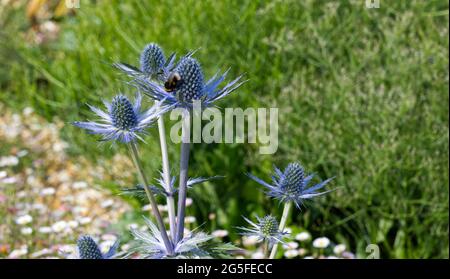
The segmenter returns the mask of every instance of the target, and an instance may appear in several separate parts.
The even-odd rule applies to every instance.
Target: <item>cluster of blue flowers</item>
[[[113,66],[129,77],[129,84],[137,89],[134,104],[123,94],[116,95],[111,102],[104,101],[106,111],[89,105],[89,107],[100,119],[96,122],[73,122],[75,126],[85,129],[90,133],[100,135],[102,141],[120,142],[129,146],[131,156],[136,167],[141,184],[133,188],[124,189],[124,193],[130,193],[148,198],[156,221],[156,226],[150,219],[144,218],[149,231],[133,230],[131,232],[135,239],[134,246],[123,256],[130,257],[137,254],[144,258],[159,258],[216,256],[217,246],[211,245],[212,237],[202,232],[193,232],[188,236],[183,235],[184,223],[184,209],[186,198],[186,188],[205,181],[209,178],[188,178],[189,146],[183,145],[181,150],[179,188],[175,188],[175,177],[169,174],[168,161],[162,162],[166,167],[163,171],[159,186],[151,185],[142,168],[138,151],[138,141],[144,141],[143,137],[154,123],[158,121],[163,158],[167,154],[162,116],[171,110],[177,108],[192,109],[194,101],[200,101],[203,108],[211,106],[240,87],[244,82],[241,75],[223,86],[220,86],[226,78],[228,70],[221,74],[219,72],[205,82],[200,64],[193,56],[194,52],[189,52],[177,61],[174,53],[167,58],[157,44],[151,43],[146,46],[140,56],[140,66],[136,67],[125,63],[115,63]],[[305,176],[303,167],[298,163],[291,163],[282,171],[276,168],[270,184],[248,173],[248,176],[266,188],[268,196],[275,198],[287,206],[280,223],[274,216],[268,215],[262,218],[257,217],[257,223],[245,218],[251,228],[241,228],[244,235],[254,235],[267,244],[267,252],[271,246],[276,251],[276,244],[283,241],[287,234],[284,230],[291,203],[299,209],[305,200],[328,193],[318,191],[328,183],[329,179],[308,188],[313,175]],[[107,254],[102,254],[94,240],[88,236],[81,236],[78,242],[79,258],[105,259],[114,257],[117,244]],[[161,193],[166,197],[169,208],[170,229],[168,234],[153,196]],[[141,92],[155,102],[152,107],[143,110]],[[174,210],[174,197],[178,192],[178,215]]]

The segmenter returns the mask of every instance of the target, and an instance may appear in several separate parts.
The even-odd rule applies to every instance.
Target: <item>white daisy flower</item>
[[[49,196],[54,195],[56,191],[55,190],[53,187],[47,187],[43,189],[42,189],[40,193],[41,196]]]
[[[295,237],[295,239],[302,242],[305,241],[309,240],[311,237],[310,233],[306,232],[302,232],[298,234]]]
[[[21,234],[26,235],[31,235],[33,231],[34,230],[30,227],[24,227],[20,229],[21,233]]]
[[[228,231],[226,230],[216,230],[212,232],[212,235],[218,238],[222,238],[227,236],[228,235]]]
[[[67,225],[68,225],[66,221],[59,221],[55,223],[51,226],[51,227],[53,231],[57,233],[60,232],[64,231],[66,229]]]
[[[48,226],[45,226],[38,228],[38,232],[42,234],[48,234],[52,232],[52,228]]]
[[[330,242],[330,240],[326,237],[318,237],[320,238],[316,238],[313,242],[313,246],[316,248],[323,249],[329,246]]]
[[[286,250],[284,254],[285,257],[291,259],[289,258],[294,258],[298,256],[298,251],[293,249],[288,249],[290,250]]]
[[[29,215],[28,214],[21,216],[17,218],[16,219],[16,224],[20,225],[24,225],[32,222],[33,218]]]
[[[337,255],[339,255],[343,253],[346,249],[346,245],[344,244],[340,244],[336,245],[333,249],[333,252]]]

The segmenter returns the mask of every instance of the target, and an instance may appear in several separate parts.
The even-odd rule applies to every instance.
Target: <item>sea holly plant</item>
[[[265,187],[267,196],[279,200],[279,202],[284,204],[282,216],[279,225],[279,230],[283,231],[286,226],[287,219],[289,215],[293,204],[295,204],[296,208],[300,209],[304,202],[311,199],[325,194],[332,191],[332,190],[317,192],[326,186],[333,178],[332,177],[310,187],[310,183],[314,176],[314,173],[305,177],[305,171],[301,164],[297,162],[294,162],[287,165],[283,172],[278,168],[274,166],[274,173],[272,177],[272,184],[268,183],[261,179],[251,174],[246,174],[253,180]],[[277,252],[278,244],[281,240],[273,241],[273,246],[270,254],[270,258],[273,259]]]
[[[168,154],[163,117],[164,113],[174,108],[182,108],[186,110],[185,114],[191,119],[192,102],[196,100],[201,101],[203,105],[208,106],[232,92],[242,84],[239,77],[226,85],[219,89],[219,85],[225,79],[226,73],[219,76],[215,76],[205,83],[199,62],[191,57],[194,52],[190,52],[177,61],[174,53],[166,59],[162,50],[158,45],[152,43],[145,47],[140,56],[140,66],[136,67],[125,63],[117,63],[113,65],[131,78],[129,83],[137,88],[136,100],[134,104],[124,95],[118,95],[114,97],[111,103],[104,102],[107,110],[103,111],[93,106],[88,106],[100,119],[99,121],[75,122],[73,124],[93,134],[101,135],[101,140],[122,143],[128,145],[132,159],[136,168],[140,184],[133,188],[124,189],[124,193],[136,194],[142,197],[144,193],[151,206],[151,211],[156,220],[156,225],[149,219],[145,219],[149,232],[131,231],[136,241],[131,251],[136,253],[145,258],[173,258],[177,257],[222,256],[227,251],[235,248],[228,244],[214,243],[213,237],[197,230],[188,235],[184,235],[185,212],[187,193],[187,188],[195,184],[209,180],[209,178],[189,178],[188,173],[190,145],[188,140],[184,140],[181,145],[179,187],[175,188],[175,178],[170,175]],[[154,122],[158,122],[162,159],[162,178],[158,179],[158,186],[152,185],[143,168],[140,159],[138,148],[138,141],[143,142],[148,129]],[[166,197],[169,217],[169,234],[166,229],[155,198],[159,193]],[[141,111],[142,98],[140,92],[151,98],[156,103],[149,109]],[[175,215],[175,196],[178,192],[178,211]],[[190,132],[183,130],[184,136]],[[129,257],[134,256],[133,252],[129,253]]]
[[[218,242],[212,236],[198,229],[185,233],[187,190],[195,185],[221,176],[188,178],[190,150],[190,123],[198,103],[201,109],[216,106],[216,102],[238,89],[244,82],[241,75],[225,84],[228,71],[215,75],[206,81],[200,64],[193,56],[194,52],[189,52],[177,61],[175,53],[166,58],[162,49],[157,44],[151,43],[144,48],[140,55],[139,66],[135,66],[125,63],[114,63],[114,67],[126,75],[130,80],[126,82],[138,91],[133,103],[125,94],[116,95],[110,102],[104,101],[105,110],[89,105],[93,113],[98,117],[97,121],[73,122],[73,125],[83,129],[92,134],[99,135],[101,141],[127,145],[139,179],[139,185],[122,189],[122,193],[136,196],[149,201],[155,222],[149,218],[143,217],[147,227],[145,231],[131,227],[131,234],[134,238],[131,248],[123,254],[125,258],[150,258],[154,259],[171,258],[225,257],[229,252],[238,249],[231,244]],[[263,242],[266,257],[275,258],[278,243],[283,243],[288,234],[285,229],[288,216],[293,204],[299,209],[306,200],[328,193],[329,191],[318,192],[332,179],[326,180],[313,186],[309,186],[314,175],[305,176],[303,167],[298,163],[290,163],[283,172],[276,167],[271,184],[250,174],[248,176],[266,188],[268,196],[277,199],[285,205],[280,222],[275,216],[256,217],[256,222],[244,217],[250,227],[239,227],[243,235],[257,237],[258,241]],[[164,114],[175,109],[182,109],[183,120],[178,181],[176,176],[171,175],[164,122]],[[159,140],[161,150],[162,168],[160,177],[150,180],[142,165],[139,149],[140,145],[146,143],[146,137],[156,121],[158,126]],[[81,236],[77,243],[80,258],[104,259],[118,256],[116,252],[117,244],[107,253],[103,254],[90,236]],[[169,227],[166,228],[156,200],[156,195],[166,199]],[[142,94],[154,103],[150,108],[144,109]]]

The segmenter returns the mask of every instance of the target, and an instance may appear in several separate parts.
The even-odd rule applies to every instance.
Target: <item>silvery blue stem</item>
[[[166,192],[170,193],[174,193],[171,181],[168,154],[166,141],[165,128],[164,123],[162,115],[158,120],[158,126],[159,130],[160,142],[162,157],[162,163],[163,177],[166,187]],[[175,239],[176,225],[175,207],[175,203],[173,195],[167,197],[168,214],[170,229],[171,237],[173,241]]]
[[[185,115],[182,127],[182,139],[180,155],[180,167],[179,186],[177,222],[177,227],[175,241],[174,243],[178,243],[179,241],[183,239],[184,233],[184,227],[185,213],[187,190],[188,170],[189,164],[190,142],[190,127],[191,117],[189,112],[188,115]]]
[[[160,213],[154,196],[149,187],[148,181],[146,177],[139,159],[139,156],[136,143],[135,142],[131,142],[128,144],[131,152],[131,156],[135,165],[137,169],[140,181],[144,188],[150,203],[152,211],[156,218],[158,226],[166,248],[169,254],[173,256],[173,245],[169,239]]]
[[[186,205],[186,195],[188,175],[189,156],[190,148],[190,143],[181,143],[181,152],[180,167],[179,188],[178,205],[177,224],[177,228],[175,240],[175,244],[183,238],[184,230],[185,209]]]
[[[279,231],[283,231],[286,225],[287,219],[290,212],[292,206],[292,202],[288,202],[284,204],[284,206],[282,216],[279,226]],[[275,243],[270,254],[270,259],[274,259],[276,255],[278,247],[278,243]]]

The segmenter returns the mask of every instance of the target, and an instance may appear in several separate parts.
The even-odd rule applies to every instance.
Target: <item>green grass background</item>
[[[331,186],[341,188],[294,213],[289,222],[305,227],[316,235],[324,234],[336,241],[344,242],[361,256],[365,255],[366,244],[379,244],[382,258],[448,258],[449,195],[448,156],[449,125],[448,1],[382,1],[380,9],[367,9],[363,0],[353,1],[196,1],[83,1],[75,16],[60,20],[62,31],[57,41],[41,46],[27,44],[18,34],[29,27],[21,10],[3,11],[0,21],[0,101],[17,110],[29,105],[50,120],[55,116],[67,122],[87,118],[89,113],[85,103],[100,104],[100,98],[109,98],[119,91],[133,93],[109,64],[121,60],[136,65],[139,53],[145,44],[152,41],[160,44],[167,52],[176,51],[180,54],[201,47],[195,56],[201,61],[206,77],[218,70],[231,67],[230,77],[245,72],[249,81],[236,93],[220,102],[221,107],[279,107],[279,151],[273,155],[259,155],[257,145],[227,144],[195,145],[192,154],[190,175],[226,175],[225,179],[197,187],[189,194],[196,200],[190,212],[203,221],[211,211],[217,213],[218,219],[214,226],[235,230],[234,226],[242,224],[242,215],[273,213],[280,214],[282,208],[275,202],[268,202],[255,183],[246,178],[244,173],[250,171],[263,178],[269,179],[273,163],[284,168],[289,161],[300,160],[307,169],[322,178],[337,176]],[[95,139],[68,125],[60,132],[71,145],[70,154],[90,156],[94,160],[126,149],[95,144]],[[160,166],[160,156],[157,137],[148,138],[144,156],[147,170],[154,175]],[[170,155],[174,172],[178,164],[178,146],[170,146]]]

